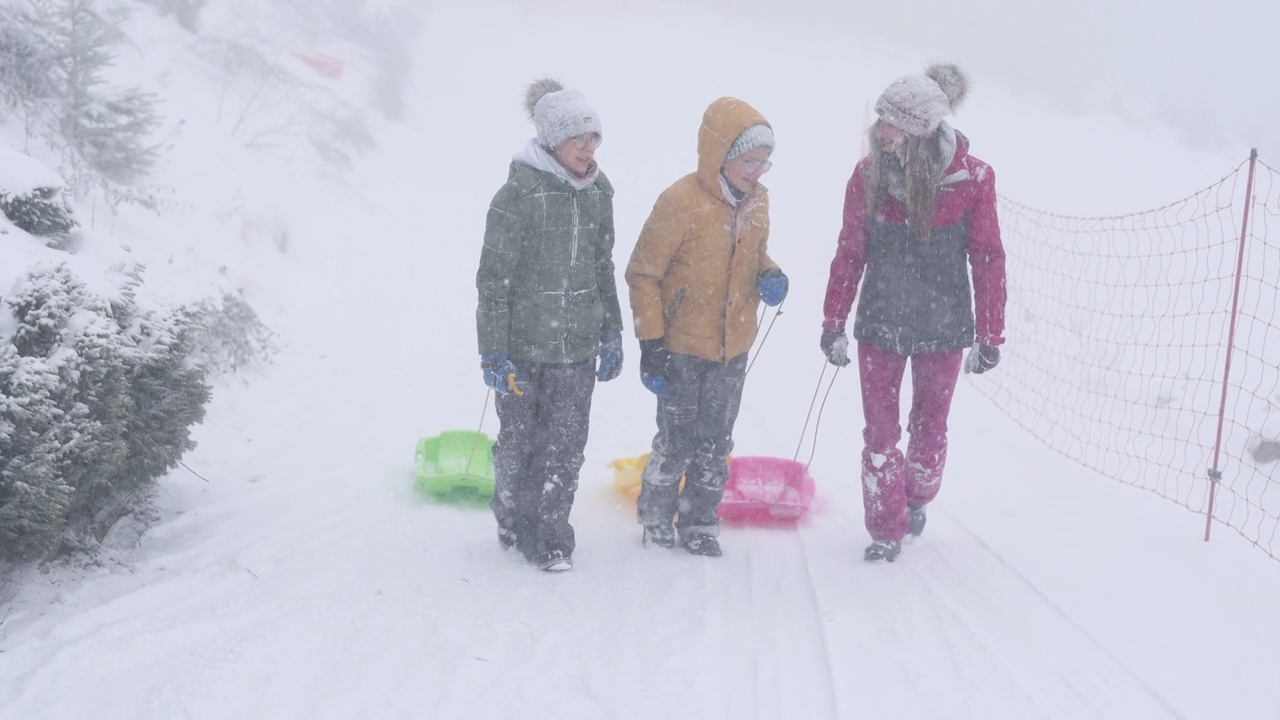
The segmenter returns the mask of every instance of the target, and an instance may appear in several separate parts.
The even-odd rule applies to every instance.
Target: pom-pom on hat
[[[912,136],[927,136],[935,131],[944,117],[958,108],[968,94],[969,78],[957,65],[949,63],[937,63],[928,67],[923,74],[905,76],[894,81],[885,89],[877,101],[875,108],[878,115],[888,123]]]
[[[730,146],[725,157],[726,162],[742,154],[759,147],[766,147],[773,151],[775,144],[774,133],[768,125],[758,124],[749,127],[741,133],[737,137]]]
[[[525,108],[535,125],[539,143],[553,152],[572,137],[593,132],[603,138],[602,127],[598,116],[587,102],[584,95],[576,90],[566,90],[559,81],[547,77],[529,84],[525,94]]]

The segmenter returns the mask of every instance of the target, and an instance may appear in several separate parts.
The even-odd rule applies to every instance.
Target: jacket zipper
[[[745,199],[733,208],[732,217],[733,218],[730,241],[730,252],[726,278],[726,295],[724,311],[721,316],[721,337],[720,362],[727,362],[727,318],[730,311],[729,304],[732,294],[732,286],[733,264],[739,242],[740,222],[739,211],[747,201]]]
[[[570,278],[576,265],[579,241],[579,219],[578,194],[577,190],[570,190],[571,202],[571,220],[572,226],[569,270],[564,279],[564,284],[562,292],[562,314],[563,324],[561,337],[562,353],[568,354],[568,326],[569,312],[568,307]]]

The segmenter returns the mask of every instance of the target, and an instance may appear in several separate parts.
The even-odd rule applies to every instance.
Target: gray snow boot
[[[518,541],[518,537],[514,528],[505,527],[500,525],[497,532],[500,545],[504,551],[509,550],[516,545]]]
[[[900,541],[875,541],[868,546],[864,552],[864,561],[871,562],[883,560],[887,562],[893,562],[896,558],[900,551]]]
[[[663,524],[655,525],[645,525],[642,537],[642,544],[647,547],[651,544],[665,548],[674,548],[676,541],[676,534],[672,523],[668,522]]]
[[[704,534],[697,534],[681,538],[683,546],[690,554],[707,557],[718,557],[722,556],[722,550],[716,537]]]
[[[908,513],[909,521],[908,534],[914,537],[919,537],[922,533],[926,523],[926,506],[916,506],[908,505]]]

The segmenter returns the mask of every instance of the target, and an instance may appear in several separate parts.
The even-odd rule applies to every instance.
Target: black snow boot
[[[687,551],[691,554],[706,557],[718,557],[722,556],[722,551],[720,546],[716,537],[704,534],[696,534],[682,538],[682,543]]]
[[[665,548],[674,548],[676,541],[676,537],[674,528],[672,523],[668,522],[660,525],[645,525],[642,537],[642,544],[647,547],[650,544]]]
[[[548,550],[538,555],[535,559],[535,564],[542,570],[548,572],[564,572],[572,569],[572,560],[570,555],[561,550]]]
[[[908,534],[914,537],[919,537],[922,533],[927,520],[925,506],[918,506],[908,505],[908,513],[909,521]]]
[[[887,562],[894,562],[900,551],[900,541],[875,541],[868,546],[864,552],[864,560],[870,562],[883,560]]]

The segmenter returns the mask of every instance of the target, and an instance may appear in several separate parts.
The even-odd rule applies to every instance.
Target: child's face
[[[890,153],[896,152],[903,142],[904,135],[903,131],[883,120],[878,120],[875,129],[875,136],[880,143],[882,151]]]
[[[748,193],[754,188],[761,176],[771,168],[772,164],[769,160],[772,150],[767,147],[757,147],[730,160],[724,164],[722,172],[727,182],[739,192]]]
[[[555,153],[557,160],[574,174],[580,177],[586,176],[589,170],[596,149],[600,142],[600,136],[593,133],[588,133],[583,135],[572,137],[560,146]]]

